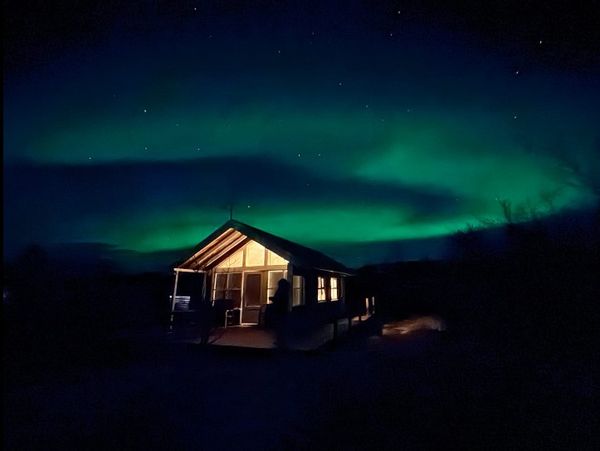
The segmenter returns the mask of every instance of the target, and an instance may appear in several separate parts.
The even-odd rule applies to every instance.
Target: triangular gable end
[[[235,220],[230,220],[197,245],[195,254],[176,267],[176,269],[198,271],[207,271],[246,245],[249,241],[255,241],[270,251],[289,262],[297,266],[335,272],[342,274],[351,275],[351,270],[322,253],[263,231]]]
[[[215,238],[211,240],[198,251],[190,258],[178,266],[177,269],[184,269],[198,271],[203,271],[217,267],[244,267],[282,265],[287,265],[289,260],[282,256],[274,250],[256,240],[252,239],[243,233],[230,227]]]
[[[218,268],[232,269],[236,268],[276,267],[287,266],[289,262],[285,259],[266,247],[253,240],[249,240],[243,247],[225,257],[215,265]]]

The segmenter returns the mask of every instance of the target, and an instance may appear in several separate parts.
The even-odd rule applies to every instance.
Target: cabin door
[[[258,323],[262,296],[262,273],[258,272],[249,272],[244,273],[243,284],[243,306],[241,323]]]

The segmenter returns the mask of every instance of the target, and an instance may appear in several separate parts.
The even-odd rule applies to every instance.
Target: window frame
[[[304,276],[300,275],[292,275],[292,307],[300,306],[301,305],[305,305],[305,280]],[[300,281],[299,285],[296,284],[297,281]],[[299,301],[296,303],[296,299]]]
[[[216,272],[214,278],[212,294],[212,300],[214,301],[218,299],[236,299],[229,294],[232,292],[239,292],[239,298],[241,301],[241,295],[243,280],[243,272]],[[231,287],[231,281],[233,275],[239,275],[241,280],[239,287]],[[226,278],[225,283],[225,287],[222,289],[217,289],[217,280],[220,276]],[[222,296],[217,296],[217,293],[222,293]]]
[[[319,303],[326,302],[330,299],[327,298],[328,293],[327,286],[327,278],[324,276],[317,276],[317,302]],[[322,285],[321,287],[321,283],[322,281]]]
[[[266,293],[266,303],[271,305],[272,301],[270,299],[275,293],[278,287],[278,283],[282,278],[287,280],[287,270],[281,269],[276,269],[272,270],[267,270]],[[275,286],[270,286],[269,281],[271,273],[275,273],[278,272],[282,273],[282,277],[278,278],[276,282],[275,281]]]
[[[329,295],[329,300],[334,302],[340,300],[340,277],[339,277],[331,276],[333,277],[329,277],[329,291],[328,289]],[[335,287],[332,286],[332,281],[334,281],[335,279]],[[333,290],[335,290],[336,295],[334,298],[333,294]]]

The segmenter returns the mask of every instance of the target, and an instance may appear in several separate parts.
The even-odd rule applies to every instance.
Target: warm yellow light
[[[325,278],[323,277],[318,277],[318,296],[317,298],[319,302],[326,301],[325,282]]]
[[[267,254],[267,265],[271,266],[282,265],[287,265],[288,261],[282,257],[275,253],[269,250]]]
[[[243,251],[244,250],[240,249],[217,265],[218,268],[239,268],[243,266]]]
[[[330,277],[330,299],[333,300],[338,300],[339,298],[338,284],[338,280],[336,277],[332,277],[331,279]]]
[[[404,320],[386,324],[383,328],[383,335],[389,336],[410,334],[415,331],[422,330],[434,330],[441,331],[446,330],[445,323],[441,318],[434,316],[424,316],[420,317],[415,317]]]
[[[245,266],[265,266],[265,248],[260,244],[254,241],[250,241],[246,246],[246,257]]]
[[[275,253],[267,249],[256,241],[249,241],[245,246],[226,258],[216,266],[219,268],[231,268],[254,267],[260,267],[265,266],[265,253],[266,255],[266,266],[287,266],[288,262],[287,260]],[[245,262],[244,259],[244,253],[245,255]]]

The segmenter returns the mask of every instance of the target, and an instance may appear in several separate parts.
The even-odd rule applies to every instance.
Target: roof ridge
[[[275,238],[289,243],[293,245],[302,247],[313,252],[315,252],[333,260],[332,258],[321,252],[317,250],[300,243],[288,239],[264,230],[236,220],[229,220],[239,224],[243,226],[243,227],[247,227],[253,230],[262,234],[269,235]],[[240,231],[242,230],[237,230]]]

